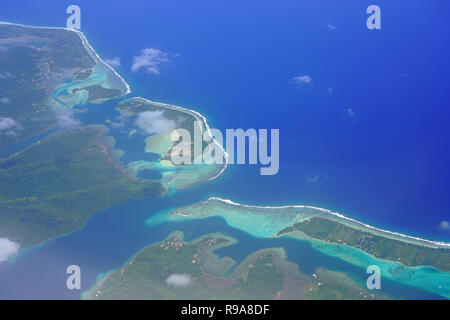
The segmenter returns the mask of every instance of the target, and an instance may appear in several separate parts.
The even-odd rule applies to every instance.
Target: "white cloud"
[[[145,68],[147,73],[154,74],[158,75],[160,73],[160,69],[159,69],[161,65],[170,62],[168,53],[164,52],[159,49],[151,48],[146,48],[141,50],[141,55],[133,57],[133,63],[131,69],[133,72],[137,72],[140,68]]]
[[[312,78],[308,75],[300,75],[302,76],[297,76],[292,79],[294,83],[298,85],[299,86],[301,86],[305,84],[310,84],[312,82]]]
[[[12,138],[16,138],[17,137],[17,133],[13,130],[9,130],[8,132],[7,130],[4,134]]]
[[[66,129],[72,128],[77,126],[81,124],[79,120],[75,118],[74,113],[72,110],[64,109],[57,109],[59,110],[55,110],[55,114],[58,125],[63,128]]]
[[[7,72],[0,72],[0,79],[5,79],[10,78],[12,77],[11,73]]]
[[[320,174],[322,175],[316,174],[315,175],[309,176],[306,177],[306,180],[311,183],[316,183],[320,181],[321,180],[326,179],[329,177],[325,174]]]
[[[115,57],[110,59],[106,59],[103,61],[113,67],[119,67],[121,66],[121,62],[119,57]]]
[[[156,134],[169,133],[177,127],[177,123],[173,120],[164,117],[164,111],[144,111],[146,112],[139,113],[136,120],[136,125],[147,134]]]
[[[0,103],[8,104],[10,103],[10,99],[7,97],[2,97],[4,98],[0,98]]]
[[[0,117],[0,134],[4,134],[8,136],[13,138],[17,137],[16,129],[17,130],[23,129],[22,128],[22,126],[13,119],[9,117]]]
[[[330,31],[338,29],[338,27],[334,25],[330,24],[327,24],[328,31],[329,29]]]
[[[0,117],[0,131],[4,131],[19,127],[19,125],[16,121],[11,118],[7,117]]]
[[[15,255],[19,252],[20,246],[19,244],[9,240],[6,238],[0,238],[0,262],[8,260],[11,256]]]
[[[347,113],[352,119],[355,115],[355,113],[353,109],[352,108],[348,108],[347,111]]]
[[[450,231],[450,221],[441,221],[439,225],[439,229],[445,231]]]
[[[311,183],[315,183],[319,181],[320,177],[319,175],[315,175],[313,176],[308,176],[306,177],[307,181]]]
[[[109,125],[114,128],[120,128],[125,126],[126,122],[128,116],[125,114],[121,114],[115,118],[115,121],[109,121]]]
[[[185,287],[189,285],[192,281],[190,275],[186,274],[172,274],[166,279],[166,283],[170,286],[181,287]]]

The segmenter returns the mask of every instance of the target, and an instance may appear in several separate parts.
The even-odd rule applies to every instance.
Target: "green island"
[[[326,209],[309,206],[297,205],[274,207],[268,207],[238,204],[230,200],[213,197],[205,201],[175,209],[169,212],[164,212],[146,220],[149,226],[166,221],[184,221],[194,219],[204,219],[214,216],[222,217],[229,226],[245,231],[255,237],[266,238],[288,237],[300,241],[309,243],[313,248],[329,256],[342,260],[365,270],[368,266],[375,265],[379,266],[383,276],[391,280],[415,287],[449,298],[450,296],[449,248],[448,244],[403,235],[372,227]]]
[[[295,231],[300,231],[313,238],[325,241],[354,247],[362,250],[378,258],[401,262],[409,266],[417,266],[430,265],[442,271],[450,271],[450,250],[442,248],[432,248],[388,238],[364,231],[358,230],[328,219],[324,218],[313,217],[313,218],[297,223],[278,232],[278,236]]]
[[[53,134],[22,151],[0,160],[0,176],[2,187],[0,195],[0,237],[20,244],[21,249],[79,230],[97,212],[126,201],[163,195],[173,190],[180,190],[218,177],[226,167],[226,161],[222,164],[173,164],[170,155],[175,146],[184,142],[178,130],[185,129],[194,137],[194,124],[199,123],[201,133],[210,133],[205,118],[194,111],[141,98],[131,98],[121,102],[115,107],[123,121],[127,121],[127,135],[145,134],[144,152],[157,156],[157,160],[136,160],[125,165],[119,160],[125,151],[115,149],[115,141],[105,125],[89,125]],[[267,248],[252,253],[239,265],[229,257],[219,258],[214,251],[224,246],[239,245],[235,240],[222,234],[209,234],[189,242],[184,242],[182,233],[176,232],[163,241],[143,248],[127,263],[98,280],[94,286],[83,294],[84,299],[369,299],[389,298],[368,291],[348,275],[319,266],[312,275],[303,274],[296,264],[288,261],[286,251],[281,248]],[[42,28],[0,23],[0,148],[32,137],[57,125],[59,115],[87,103],[99,104],[129,92],[128,86],[118,74],[101,60],[80,32],[59,28]],[[180,221],[220,216],[231,226],[243,230],[256,237],[267,238],[288,237],[307,242],[318,251],[363,268],[376,263],[387,278],[450,298],[450,249],[449,245],[374,228],[325,209],[309,206],[262,207],[243,205],[219,198],[211,198],[206,201],[173,210],[162,218],[166,221]],[[151,121],[163,123],[171,129],[160,131],[145,130]],[[192,163],[194,159],[193,146],[189,140],[188,150]],[[203,149],[211,147],[216,141],[202,142]]]
[[[198,122],[202,133],[208,128],[205,119],[194,111],[174,106],[154,102],[141,98],[123,100],[116,109],[122,117],[131,117],[135,120],[141,114],[147,112],[160,114],[163,120],[176,126],[169,132],[147,134],[145,152],[160,155],[157,161],[135,161],[125,166],[120,160],[125,151],[114,149],[115,141],[105,125],[91,125],[74,129],[63,127],[64,131],[48,136],[22,151],[0,160],[0,178],[2,182],[2,191],[0,195],[0,236],[20,244],[22,248],[31,246],[82,228],[94,213],[125,201],[164,194],[175,189],[181,189],[209,180],[220,174],[224,167],[220,165],[173,165],[168,154],[175,143],[169,135],[176,133],[175,127],[186,129],[193,133],[194,123]],[[58,115],[71,118],[72,108],[89,103],[99,104],[129,92],[129,87],[121,77],[100,59],[81,32],[61,28],[33,27],[4,23],[0,23],[0,149],[10,144],[19,142],[47,131],[59,123]],[[143,173],[152,170],[160,175],[160,179],[146,179]],[[129,135],[143,130],[132,123]]]
[[[91,125],[52,135],[33,145],[25,150],[6,159],[0,159],[0,179],[2,183],[2,191],[0,195],[0,238],[5,237],[25,247],[37,244],[52,238],[72,232],[81,228],[93,214],[103,209],[128,200],[161,195],[165,192],[159,183],[135,179],[121,166],[119,159],[121,152],[114,149],[114,138],[107,136],[108,130],[104,125]]]
[[[219,233],[208,234],[186,243],[181,232],[175,232],[166,239],[158,243],[152,244],[142,249],[131,259],[121,267],[99,278],[94,286],[82,294],[83,299],[227,299],[237,300],[260,299],[322,299],[326,298],[345,299],[370,299],[381,298],[370,293],[345,275],[327,270],[319,267],[313,277],[302,274],[295,263],[287,261],[285,250],[281,248],[268,248],[254,252],[238,265],[229,257],[219,258],[213,251],[225,246],[239,245],[234,239]]]
[[[0,118],[5,124],[0,131],[0,148],[36,135],[55,126],[58,122],[57,115],[85,102],[100,103],[108,99],[120,96],[128,91],[127,84],[109,66],[105,65],[92,49],[83,34],[76,31],[60,28],[31,27],[0,22]]]
[[[139,132],[145,135],[145,152],[157,155],[157,161],[139,160],[130,162],[127,166],[128,170],[136,177],[144,177],[147,171],[156,172],[161,176],[157,181],[161,183],[167,191],[184,189],[193,185],[213,179],[221,174],[226,166],[226,158],[222,159],[224,164],[206,163],[195,164],[193,145],[194,130],[195,125],[201,134],[208,132],[208,126],[205,119],[199,114],[191,110],[166,104],[155,102],[142,98],[130,98],[119,103],[116,108],[121,115],[123,121],[128,120],[129,137]],[[171,153],[175,145],[185,145],[190,157],[190,164],[175,164],[171,159]],[[180,128],[189,131],[192,140],[185,142],[179,132]],[[150,127],[152,122],[162,122],[167,126],[166,130],[160,130]],[[203,150],[217,142],[213,141],[202,141]]]

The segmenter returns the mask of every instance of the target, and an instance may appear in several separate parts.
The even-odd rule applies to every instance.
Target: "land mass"
[[[174,132],[147,135],[145,152],[159,154],[157,161],[134,161],[126,167],[118,160],[126,150],[114,150],[114,138],[108,135],[108,128],[103,125],[92,125],[73,129],[62,127],[65,131],[61,131],[37,142],[27,149],[0,160],[0,175],[2,190],[0,197],[0,238],[4,237],[27,247],[80,229],[94,213],[124,201],[164,194],[174,189],[181,189],[209,180],[220,174],[226,165],[172,165],[169,154],[174,142],[169,136]],[[34,27],[4,23],[0,24],[0,148],[46,131],[60,121],[73,121],[71,109],[89,103],[101,103],[129,92],[129,85],[97,55],[81,32],[62,28]],[[200,123],[201,133],[208,130],[206,119],[194,111],[151,101],[141,98],[123,100],[115,109],[124,117],[133,117],[134,121],[141,113],[161,114],[165,121],[192,132],[195,122]],[[158,177],[147,178],[145,174],[153,170]],[[136,130],[142,130],[132,121],[129,126]]]
[[[378,258],[386,260],[398,261],[410,266],[422,266],[427,265],[432,266],[442,271],[450,272],[450,249],[442,248],[434,248],[428,247],[388,238],[364,231],[359,230],[325,218],[312,217],[313,218],[297,223],[278,232],[278,236],[296,231],[300,231],[312,238],[334,243],[351,246],[362,250]]]
[[[165,240],[145,247],[119,269],[112,271],[102,278],[90,289],[83,294],[83,299],[187,299],[191,300],[214,299],[244,300],[255,299],[321,299],[325,298],[346,299],[370,299],[379,298],[367,291],[346,275],[319,268],[313,277],[301,273],[296,264],[288,261],[285,250],[280,248],[271,248],[259,250],[250,254],[246,259],[237,265],[230,257],[219,258],[213,251],[225,246],[239,245],[234,239],[219,233],[208,234],[189,242],[184,241],[182,233],[175,232]]]
[[[0,238],[5,237],[25,247],[37,244],[49,239],[69,233],[81,228],[93,214],[103,209],[128,200],[161,195],[165,192],[159,183],[135,179],[122,167],[119,161],[120,152],[114,149],[114,138],[107,136],[108,130],[104,125],[91,125],[52,135],[42,140],[25,150],[6,159],[0,159],[0,177],[2,188],[0,195]]]
[[[205,201],[175,209],[159,217],[169,221],[185,221],[191,219],[203,219],[214,216],[223,217],[229,226],[245,231],[256,237],[265,238],[288,237],[308,243],[315,249],[329,256],[337,258],[364,269],[371,265],[378,265],[384,277],[408,285],[414,286],[445,297],[450,297],[450,263],[449,259],[450,249],[450,244],[410,236],[388,231],[370,226],[326,209],[316,207],[300,205],[269,207],[239,204],[226,199],[222,199],[213,197]],[[146,222],[151,225],[151,218]]]
[[[72,108],[85,102],[100,103],[106,100],[129,92],[128,86],[118,74],[103,62],[88,44],[87,40],[81,32],[62,28],[31,27],[0,22],[0,148],[36,135],[58,124],[58,117],[69,112]]]
[[[121,125],[127,124],[130,131],[129,136],[139,132],[145,136],[145,152],[156,155],[157,159],[153,161],[143,160],[136,160],[127,164],[127,168],[134,176],[143,178],[149,173],[153,173],[152,179],[161,183],[167,191],[184,189],[193,185],[205,182],[216,178],[225,170],[227,163],[226,154],[218,143],[211,136],[211,142],[202,141],[202,150],[215,146],[223,153],[221,163],[195,163],[193,142],[195,125],[201,137],[205,134],[209,134],[209,128],[205,118],[196,112],[188,109],[151,101],[140,97],[127,99],[118,104],[116,108],[121,113]],[[176,164],[172,161],[171,152],[176,145],[184,145],[183,150],[190,159],[189,163]],[[183,141],[182,135],[178,132],[183,129],[190,133],[191,141]],[[157,130],[152,123],[160,123],[166,123],[167,130]],[[155,172],[160,178],[153,177]]]

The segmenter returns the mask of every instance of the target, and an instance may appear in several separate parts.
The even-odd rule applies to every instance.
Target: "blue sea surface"
[[[83,230],[48,242],[44,246],[28,249],[16,260],[0,267],[0,299],[79,299],[81,293],[77,290],[67,290],[65,283],[68,276],[65,271],[69,265],[78,265],[81,270],[81,283],[82,291],[90,288],[100,276],[114,268],[118,268],[127,261],[143,247],[166,238],[172,231],[183,230],[186,242],[203,235],[214,232],[221,232],[238,240],[236,245],[222,248],[216,251],[217,255],[231,257],[238,263],[243,261],[246,256],[260,249],[282,247],[286,249],[289,261],[295,262],[303,273],[312,275],[317,267],[321,266],[337,271],[344,271],[363,286],[367,277],[366,270],[352,265],[339,259],[328,256],[314,249],[308,244],[292,239],[267,239],[257,238],[229,226],[220,218],[211,218],[187,222],[168,222],[148,227],[145,222],[149,212],[163,210],[182,205],[191,199],[197,200],[199,191],[206,195],[209,189],[214,186],[200,186],[195,190],[187,191],[180,195],[125,203],[103,211],[94,216]],[[443,299],[440,296],[384,278],[382,293],[398,298],[409,299]]]
[[[249,204],[266,205],[305,204],[327,208],[379,227],[435,240],[450,241],[450,232],[438,228],[441,221],[450,220],[449,171],[450,149],[450,79],[449,2],[444,0],[376,1],[382,11],[382,30],[368,30],[365,25],[366,9],[373,1],[359,0],[208,1],[204,0],[182,1],[146,1],[130,0],[125,2],[113,1],[75,1],[82,9],[82,31],[102,58],[120,57],[122,64],[117,70],[131,86],[132,95],[195,109],[207,118],[210,126],[224,130],[228,128],[280,128],[280,172],[273,176],[259,176],[259,166],[230,166],[219,180],[164,198],[146,199],[110,208],[94,216],[82,231],[57,239],[18,258],[14,265],[0,265],[0,298],[53,297],[77,298],[79,294],[65,289],[65,265],[78,264],[87,272],[83,280],[84,289],[92,285],[97,275],[119,266],[149,242],[160,240],[172,230],[183,229],[194,236],[218,230],[236,234],[245,245],[241,251],[225,247],[221,252],[241,258],[267,241],[240,234],[217,219],[182,225],[165,225],[151,229],[145,228],[145,220],[159,210],[194,203],[214,195]],[[73,1],[23,1],[2,1],[0,20],[41,26],[65,26],[66,9]],[[132,60],[144,48],[157,48],[169,53],[171,62],[161,66],[159,75],[130,71]],[[89,117],[81,117],[85,124],[103,118],[105,110],[114,115],[112,102],[104,105],[90,106]],[[311,83],[297,85],[292,78],[304,75],[311,76]],[[295,257],[293,240],[284,240],[290,257]],[[402,289],[393,284],[394,289],[420,296],[424,294]],[[129,155],[139,150],[130,148]],[[346,270],[350,266],[336,266]]]

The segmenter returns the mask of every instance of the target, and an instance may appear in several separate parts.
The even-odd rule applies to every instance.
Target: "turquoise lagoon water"
[[[82,231],[53,240],[17,258],[16,262],[0,265],[0,298],[79,298],[80,293],[65,289],[65,268],[71,264],[81,265],[83,290],[90,287],[98,275],[121,265],[144,245],[162,239],[173,230],[183,230],[188,239],[213,231],[223,231],[239,239],[239,245],[220,249],[220,254],[229,255],[239,261],[252,251],[267,246],[284,246],[290,259],[298,264],[303,272],[310,273],[318,265],[346,271],[363,283],[365,270],[312,249],[310,245],[291,239],[264,239],[253,237],[227,225],[219,218],[179,223],[171,222],[148,228],[144,221],[161,210],[188,205],[215,195],[238,202],[261,205],[307,204],[331,209],[382,228],[437,240],[450,241],[450,234],[438,228],[440,221],[449,220],[450,142],[448,76],[450,72],[448,29],[449,3],[440,0],[398,1],[378,1],[384,15],[382,32],[370,32],[365,27],[365,9],[370,3],[364,0],[332,1],[230,1],[214,2],[199,0],[188,2],[169,0],[161,2],[129,0],[124,4],[101,1],[78,1],[83,13],[82,30],[98,53],[105,58],[120,57],[123,65],[116,70],[131,84],[132,95],[193,108],[206,116],[211,126],[219,128],[280,128],[280,171],[278,175],[261,177],[256,166],[232,166],[217,180],[162,198],[134,201],[104,210],[93,217]],[[13,1],[1,3],[0,20],[36,25],[64,26],[68,1]],[[130,72],[131,58],[147,47],[155,47],[172,54],[171,63],[161,67],[161,74],[157,76]],[[114,106],[117,100],[105,104],[88,106],[88,112],[77,116],[85,123],[99,123],[115,117]],[[126,150],[123,162],[153,157],[144,153],[140,138],[128,140],[112,130],[117,139],[117,147]],[[386,279],[382,290],[397,297],[414,298],[438,298],[432,294]],[[300,88],[291,82],[293,77],[306,74],[312,77],[312,84]],[[2,156],[18,151],[28,143],[23,143],[1,151]],[[337,26],[329,31],[328,24]]]

